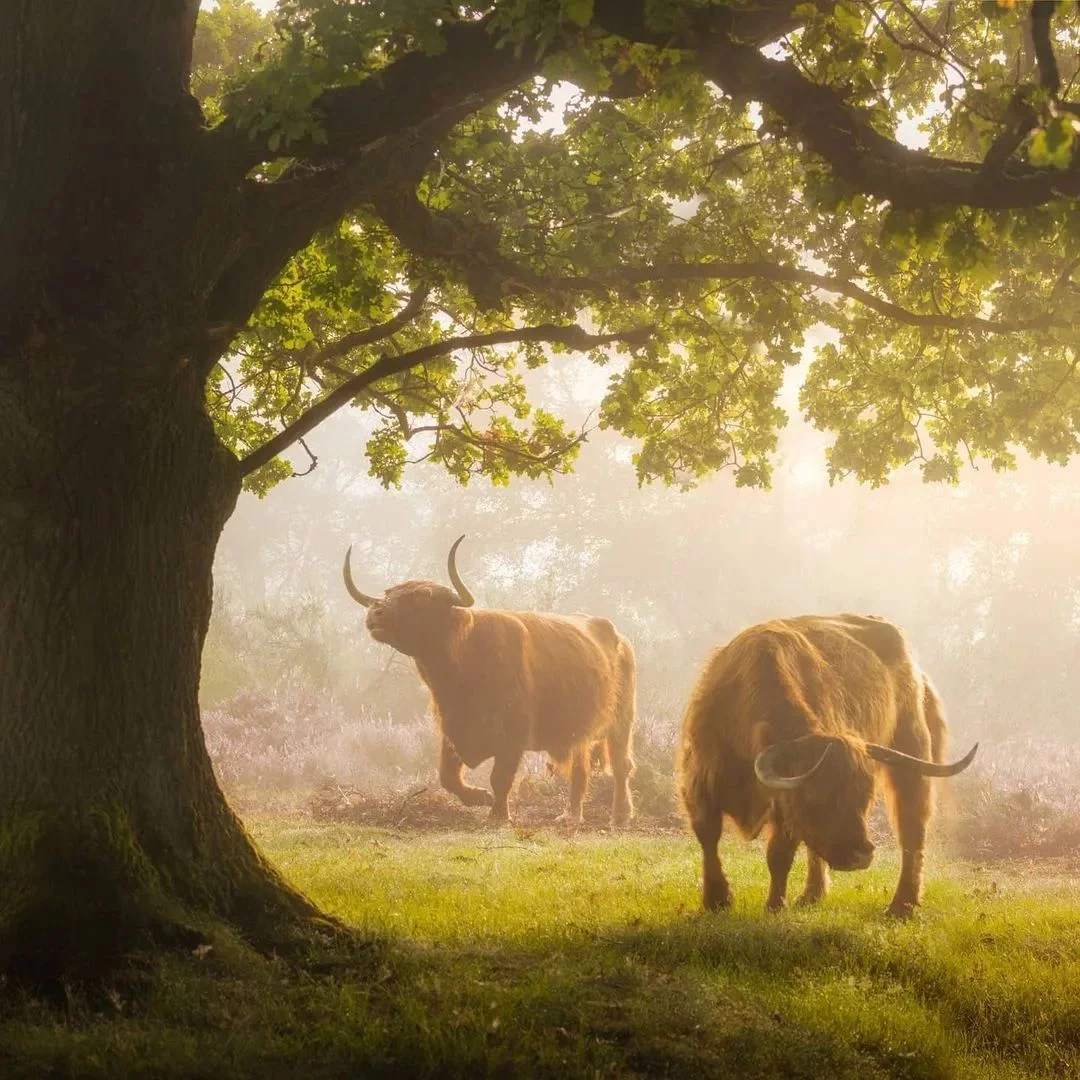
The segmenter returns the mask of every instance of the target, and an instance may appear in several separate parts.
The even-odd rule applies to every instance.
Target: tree
[[[1007,467],[1014,445],[1063,461],[1076,450],[1075,320],[1075,115],[1053,47],[1076,37],[1074,12],[1003,4],[997,19],[947,3],[909,5],[547,0],[502,2],[282,0],[270,35],[246,5],[230,0],[206,16],[193,86],[198,0],[51,5],[15,0],[0,8],[0,342],[0,641],[0,970],[34,978],[103,970],[136,941],[185,940],[223,918],[257,940],[276,941],[318,925],[318,913],[265,866],[221,796],[205,753],[197,711],[198,660],[210,613],[213,546],[244,482],[261,491],[293,471],[280,459],[332,411],[352,401],[384,417],[367,447],[372,469],[389,485],[399,480],[411,446],[461,477],[545,476],[570,466],[583,435],[528,401],[519,367],[542,364],[546,349],[581,351],[613,371],[600,422],[638,439],[638,478],[680,483],[729,466],[741,485],[766,485],[781,411],[775,395],[811,324],[833,325],[839,342],[818,351],[802,404],[818,425],[838,431],[831,467],[877,483],[910,458],[931,478],[952,478],[968,454]],[[939,92],[946,107],[926,120],[928,150],[911,150],[895,138],[898,117],[922,113]],[[538,127],[558,81],[579,88],[563,108],[564,131]]]

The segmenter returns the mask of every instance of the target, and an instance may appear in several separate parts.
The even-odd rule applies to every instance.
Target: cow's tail
[[[636,720],[636,661],[632,646],[624,639],[619,639],[617,655],[617,670],[616,713],[603,748],[606,759],[605,764],[609,764],[613,770],[625,768],[627,776],[632,775],[634,770],[633,751],[633,731]]]
[[[947,746],[948,730],[944,715],[943,703],[929,679],[924,674],[922,678],[923,692],[923,706],[925,719],[930,736],[932,760],[937,763],[944,763]]]

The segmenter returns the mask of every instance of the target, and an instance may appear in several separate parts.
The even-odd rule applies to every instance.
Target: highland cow
[[[447,568],[453,589],[430,581],[413,580],[388,588],[381,599],[362,593],[353,583],[348,549],[342,571],[349,595],[368,610],[366,625],[373,638],[412,658],[432,696],[433,711],[441,736],[439,771],[441,785],[468,806],[490,806],[492,822],[508,821],[508,798],[524,751],[542,751],[570,772],[569,810],[559,817],[580,824],[590,771],[600,743],[614,776],[613,823],[624,825],[633,814],[629,783],[636,694],[636,669],[633,649],[606,618],[478,609],[456,570],[456,553],[463,536],[450,549]],[[462,772],[492,758],[491,791],[464,783]]]
[[[933,796],[930,778],[956,775],[972,763],[978,744],[956,764],[942,764],[947,731],[940,698],[913,659],[901,630],[881,618],[844,614],[832,617],[808,616],[777,620],[750,627],[712,653],[696,684],[683,721],[680,744],[680,784],[684,808],[703,852],[703,902],[710,909],[730,906],[733,897],[717,851],[725,816],[751,839],[768,824],[769,912],[784,908],[789,871],[800,843],[808,849],[808,876],[800,903],[816,903],[828,889],[828,870],[866,869],[875,851],[866,826],[879,781],[883,780],[902,857],[900,879],[888,913],[908,917],[921,899],[924,849]]]

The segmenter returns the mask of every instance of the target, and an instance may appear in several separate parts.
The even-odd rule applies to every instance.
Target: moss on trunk
[[[100,974],[142,942],[194,942],[212,919],[226,919],[252,941],[277,943],[310,927],[319,915],[311,904],[285,884],[258,854],[220,792],[204,745],[197,706],[200,657],[212,603],[211,567],[217,539],[240,491],[237,462],[221,448],[206,417],[198,384],[153,398],[154,406],[70,414],[67,425],[32,447],[52,446],[62,467],[35,470],[34,483],[4,487],[0,520],[0,970],[33,981]],[[0,393],[0,411],[22,408],[26,425],[42,420],[25,409],[26,399]]]

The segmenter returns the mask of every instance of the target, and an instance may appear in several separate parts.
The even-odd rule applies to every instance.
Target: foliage
[[[1061,60],[1059,89],[1024,37],[1029,7],[841,3],[776,5],[773,62],[838,112],[855,110],[851,136],[829,142],[831,117],[805,119],[734,63],[715,69],[702,59],[718,4],[648,5],[636,40],[605,30],[606,6],[577,0],[508,0],[493,7],[489,31],[499,49],[537,60],[536,74],[446,126],[417,164],[402,162],[394,194],[376,189],[292,257],[211,381],[210,406],[225,441],[241,455],[299,420],[313,404],[384,357],[503,328],[571,319],[615,335],[647,324],[650,337],[621,356],[595,348],[590,359],[611,369],[609,388],[596,421],[633,439],[638,480],[692,486],[710,472],[730,467],[738,485],[768,487],[785,412],[776,396],[815,325],[833,330],[807,368],[799,405],[814,425],[836,436],[828,452],[830,473],[882,485],[896,468],[915,462],[927,481],[955,482],[964,464],[985,458],[996,470],[1014,466],[1017,449],[1063,463],[1078,449],[1075,325],[1080,318],[1080,288],[1073,281],[1077,227],[1071,199],[1052,195],[1017,205],[920,205],[919,169],[965,183],[975,163],[1001,183],[981,200],[991,203],[1035,169],[1073,176],[1076,111],[1066,100],[1076,63]],[[264,178],[302,167],[281,153],[315,154],[327,136],[324,91],[369,87],[405,61],[454,53],[457,29],[480,18],[479,7],[441,2],[353,5],[330,0],[286,0],[271,25],[241,0],[231,0],[202,16],[197,88],[210,112],[269,142]],[[382,418],[366,445],[371,474],[398,486],[410,461],[436,461],[459,480],[546,476],[572,468],[581,435],[529,401],[521,374],[551,355],[540,343],[455,349],[358,391],[354,402]],[[846,161],[864,145],[907,166],[889,170],[899,186],[910,173],[912,192],[884,199]],[[1062,57],[1075,55],[1080,19],[1060,4],[1047,40]],[[277,459],[247,478],[260,494],[293,470]],[[893,141],[899,134],[927,142],[924,159]],[[822,289],[790,275],[807,267],[822,276]],[[253,41],[278,41],[251,61]]]
[[[895,862],[837,881],[826,908],[764,917],[765,869],[761,852],[736,843],[726,865],[741,890],[736,911],[721,917],[698,914],[695,843],[688,837],[435,834],[407,836],[384,830],[314,826],[294,820],[262,820],[253,827],[260,844],[320,905],[371,935],[366,957],[296,966],[255,956],[239,942],[222,937],[200,955],[156,957],[139,984],[136,1003],[127,984],[96,1000],[72,986],[64,1018],[30,1000],[6,1004],[0,1018],[0,1069],[13,1080],[48,1073],[169,1077],[283,1075],[478,1076],[526,1073],[544,1077],[695,1075],[962,1078],[1000,1080],[1068,1074],[1077,1053],[1076,877],[1035,878],[1016,866],[966,867],[931,861],[925,918],[903,926],[885,923],[880,913],[895,875]]]

